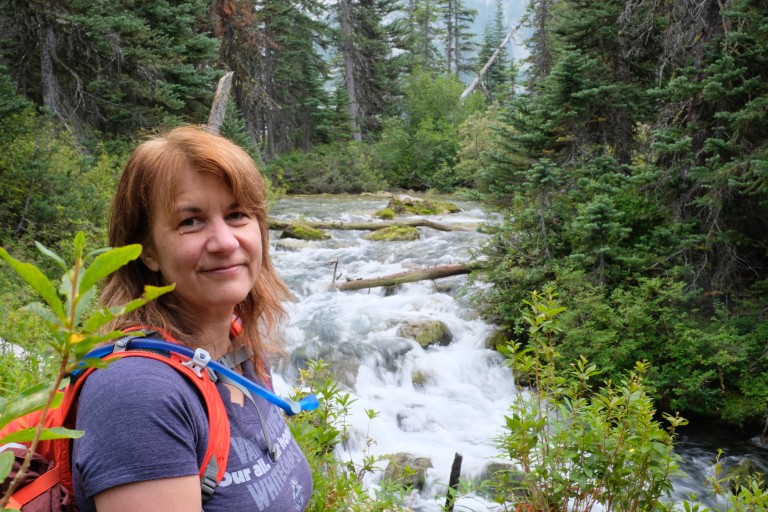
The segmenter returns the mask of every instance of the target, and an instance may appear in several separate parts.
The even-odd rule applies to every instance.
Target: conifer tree
[[[444,38],[447,72],[459,76],[472,68],[469,54],[475,50],[474,33],[470,32],[472,26],[477,15],[477,10],[466,8],[464,0],[446,0],[443,7]]]
[[[9,70],[24,95],[47,108],[82,139],[89,125],[108,132],[118,132],[152,126],[171,116],[200,122],[205,119],[216,80],[216,73],[210,66],[216,55],[217,41],[206,32],[209,0],[134,2],[126,0],[48,0],[42,1],[8,0],[2,13]]]
[[[507,53],[507,47],[500,50],[489,69],[484,74],[482,82],[483,90],[489,102],[496,99],[511,87],[509,80],[510,65]],[[503,5],[501,0],[496,0],[495,8],[493,17],[484,29],[484,34],[478,56],[478,65],[480,69],[484,66],[500,46],[506,37],[507,31],[504,21]]]
[[[355,139],[360,140],[365,136],[371,136],[379,131],[383,115],[389,111],[395,98],[399,97],[397,81],[399,76],[398,59],[395,55],[400,48],[396,46],[403,36],[401,24],[396,21],[394,14],[398,12],[401,6],[397,0],[339,0],[337,6],[338,31],[337,44],[342,61],[343,88],[347,91],[347,106],[350,117],[349,124]]]
[[[317,43],[324,43],[327,28],[321,20],[326,6],[318,0],[219,0],[217,7],[216,31],[223,39],[222,58],[235,72],[235,83],[238,106],[264,157],[270,159],[280,153],[296,149],[309,150],[317,140],[316,126],[325,125],[324,117],[330,101],[324,87],[327,74],[327,65],[318,51]]]
[[[444,37],[444,28],[441,24],[441,16],[442,6],[439,0],[409,0],[405,12],[408,22],[406,39],[406,44],[410,54],[410,69],[420,68],[430,71],[442,71],[444,67],[444,57],[441,53],[436,43]]]

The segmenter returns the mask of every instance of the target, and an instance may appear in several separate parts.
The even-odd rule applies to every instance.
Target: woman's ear
[[[154,256],[154,252],[149,246],[145,246],[142,251],[140,258],[146,267],[150,269],[151,271],[156,272],[160,271],[160,266]]]

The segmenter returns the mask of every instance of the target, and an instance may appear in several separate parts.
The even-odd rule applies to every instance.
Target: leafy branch
[[[69,265],[61,256],[37,242],[38,251],[58,264],[63,273],[57,288],[35,265],[17,260],[10,256],[4,248],[0,248],[0,255],[27,283],[42,298],[43,302],[33,302],[24,307],[42,320],[50,336],[46,341],[59,359],[59,370],[53,382],[42,383],[22,391],[12,399],[0,398],[0,429],[19,418],[36,411],[41,411],[40,418],[35,427],[15,431],[0,439],[0,444],[15,442],[29,443],[29,449],[21,467],[0,500],[0,507],[6,506],[28,468],[39,442],[45,440],[82,437],[83,432],[59,427],[46,428],[45,422],[50,410],[60,406],[64,395],[61,390],[69,373],[78,368],[103,367],[105,362],[97,358],[85,358],[89,351],[96,345],[123,336],[121,331],[100,332],[100,329],[119,316],[134,310],[172,290],[174,285],[159,287],[146,286],[141,297],[119,306],[93,308],[93,303],[98,291],[97,285],[100,280],[139,257],[142,247],[137,244],[116,248],[109,248],[85,253],[85,235],[81,231],[75,235],[73,261]],[[0,452],[0,481],[4,481],[10,474],[15,456],[11,451]]]

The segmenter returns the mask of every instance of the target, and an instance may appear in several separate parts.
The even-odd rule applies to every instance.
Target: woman
[[[160,286],[175,283],[174,291],[123,317],[110,327],[123,330],[141,326],[188,346],[207,350],[214,359],[252,352],[252,358],[234,358],[235,369],[252,380],[268,383],[267,353],[279,349],[269,342],[285,314],[281,302],[289,298],[289,291],[277,275],[269,257],[266,195],[260,174],[250,156],[226,139],[193,127],[180,127],[140,145],[133,153],[118,184],[112,210],[108,242],[115,247],[139,242],[144,247],[140,258],[108,277],[101,299],[105,306],[121,305],[142,294],[146,285]],[[81,512],[160,511],[198,512],[203,508],[198,470],[209,439],[206,412],[194,387],[167,364],[135,356],[119,360],[103,370],[95,371],[85,382],[78,406],[77,427],[87,433],[73,446],[73,474],[77,502]],[[307,461],[290,433],[280,410],[257,396],[249,397],[227,383],[216,383],[229,417],[231,436],[227,474],[204,505],[206,511],[304,510],[313,488]]]

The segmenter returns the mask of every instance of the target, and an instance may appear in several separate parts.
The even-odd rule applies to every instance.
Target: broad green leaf
[[[122,331],[113,331],[108,333],[96,335],[92,335],[82,339],[74,348],[74,354],[76,361],[83,357],[96,346],[103,344],[111,340],[126,336]]]
[[[66,272],[67,268],[66,262],[57,254],[40,243],[36,241],[35,245],[40,252],[45,255],[52,259]]]
[[[123,332],[117,331],[104,334],[92,335],[85,337],[78,341],[74,347],[74,354],[76,361],[82,358],[96,346],[104,343],[115,338],[124,336]]]
[[[83,327],[83,332],[94,332],[115,318],[117,316],[111,312],[110,309],[102,307],[93,312],[90,318],[88,319]]]
[[[0,256],[36,291],[37,291],[56,314],[63,318],[65,317],[63,305],[51,281],[37,268],[33,265],[28,263],[23,263],[10,256],[5,249],[0,248]]]
[[[98,281],[139,257],[143,248],[138,243],[126,246],[112,249],[104,253],[98,255],[88,267],[83,275],[78,288],[81,293],[91,289]]]
[[[78,439],[83,436],[84,432],[80,430],[74,430],[61,427],[54,427],[52,428],[44,428],[41,433],[40,440],[43,441],[55,439],[62,439],[66,438],[73,439]],[[16,443],[25,443],[30,442],[34,439],[36,431],[35,427],[15,431],[0,439],[0,443],[4,444],[13,442]]]
[[[93,301],[97,292],[97,288],[94,287],[86,291],[79,296],[76,305],[73,325],[79,325],[81,321],[82,316],[87,312]],[[93,332],[87,330],[84,332]]]
[[[175,289],[175,283],[170,285],[161,287],[149,286],[145,286],[144,291],[143,297],[148,301],[154,300],[160,296],[171,291]]]
[[[83,330],[90,332],[97,329],[111,320],[116,317],[134,310],[140,307],[162,295],[171,291],[175,288],[175,284],[162,287],[146,286],[143,296],[123,305],[97,311],[87,322]]]
[[[48,308],[43,303],[35,302],[27,305],[20,309],[31,312],[43,320],[48,326],[51,331],[61,324],[62,319],[58,317]]]
[[[9,474],[12,468],[15,457],[14,453],[10,451],[4,451],[0,453],[0,482],[5,481]]]
[[[52,384],[45,382],[26,389],[18,396],[8,402],[0,417],[0,429],[14,419],[34,411],[42,409],[46,404],[53,389]],[[57,393],[52,404],[54,408],[59,406],[63,397],[62,393]]]
[[[102,369],[107,367],[114,360],[105,360],[101,358],[86,358],[81,360],[77,366],[77,370],[83,370],[89,368],[97,368]]]
[[[110,247],[105,247],[107,248],[103,248],[97,249],[88,253],[85,258],[87,260],[94,257],[98,255],[109,251],[113,249]]]
[[[74,254],[76,260],[81,260],[83,255],[85,243],[85,237],[84,232],[80,231],[75,234],[74,240]]]

